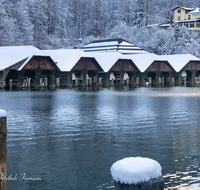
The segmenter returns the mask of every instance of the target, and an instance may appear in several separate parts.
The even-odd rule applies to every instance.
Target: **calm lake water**
[[[99,190],[109,189],[114,190],[114,184],[110,172],[110,168],[113,163],[125,157],[137,157],[135,156],[148,157],[156,160],[162,165],[162,172],[165,179],[165,189],[191,189],[195,190],[200,189],[200,87],[185,87],[155,88],[145,87],[133,88],[119,87],[117,88],[93,88],[71,89],[19,91],[12,91],[0,90],[0,108],[7,111],[8,134],[7,145],[7,168],[8,176],[14,177],[18,180],[7,180],[8,190],[16,189],[25,190],[55,190],[59,189],[74,190]],[[41,178],[41,180],[20,180],[24,174],[28,178]]]

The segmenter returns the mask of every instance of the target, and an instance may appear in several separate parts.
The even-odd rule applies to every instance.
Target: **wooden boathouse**
[[[200,59],[190,54],[172,55],[158,55],[147,53],[119,53],[118,51],[106,52],[85,52],[79,49],[45,50],[40,50],[34,47],[28,46],[24,46],[20,47],[0,47],[0,55],[2,59],[0,73],[0,88],[8,87],[15,88],[31,88],[62,87],[85,86],[94,86],[135,85],[171,85],[194,84],[200,83]]]

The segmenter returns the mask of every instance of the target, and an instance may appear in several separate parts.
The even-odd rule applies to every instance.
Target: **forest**
[[[195,8],[200,5],[200,0],[0,0],[0,46],[9,46],[32,45],[40,49],[55,49],[80,47],[93,40],[115,38],[122,38],[150,52],[158,54],[169,54],[190,53],[196,56],[200,57],[200,31],[188,31],[186,27],[171,27],[167,29],[161,29],[157,27],[146,27],[150,25],[161,23],[168,23],[175,7],[180,6]]]

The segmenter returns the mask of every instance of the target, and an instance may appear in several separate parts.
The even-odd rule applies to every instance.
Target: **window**
[[[186,22],[185,21],[184,26],[188,27],[188,22]]]
[[[197,64],[197,68],[199,69],[200,68],[200,64]]]
[[[88,67],[91,67],[92,65],[91,61],[90,63],[89,61],[87,64]]]
[[[191,18],[190,14],[189,16],[188,14],[188,20],[192,19]]]
[[[82,73],[79,72],[75,73],[76,78],[81,78],[81,74]]]
[[[194,22],[190,22],[190,27],[194,27]]]
[[[153,63],[152,66],[152,68],[157,68],[155,63]]]
[[[191,11],[189,10],[185,10],[185,14],[186,14]]]
[[[192,64],[190,62],[188,65],[188,68],[192,68]]]
[[[78,65],[80,67],[82,67],[82,62],[80,61]]]
[[[33,66],[37,64],[36,63],[35,60],[31,60],[31,63],[29,63]]]
[[[178,23],[179,26],[183,26],[182,25],[181,21],[180,23]]]
[[[196,22],[196,27],[200,27],[200,22]]]
[[[120,68],[120,63],[118,61],[116,64],[116,68]]]
[[[125,63],[125,68],[129,68],[129,63]]]
[[[42,66],[46,66],[46,61],[44,60],[42,60],[41,63]]]
[[[162,69],[165,68],[165,64],[161,64],[161,67]]]
[[[181,13],[181,10],[180,9],[176,12]]]
[[[181,17],[178,17],[178,20],[181,20]]]

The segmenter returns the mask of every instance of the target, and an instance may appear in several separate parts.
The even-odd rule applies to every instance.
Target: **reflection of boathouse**
[[[17,47],[0,47],[1,64],[0,65],[0,88],[9,87],[19,87],[24,88],[37,87],[35,88],[54,87],[89,86],[116,85],[171,85],[194,84],[200,83],[200,59],[190,54],[176,55],[157,55],[146,52],[134,46],[132,48],[129,43],[120,41],[120,48],[112,41],[110,42],[106,41],[106,44],[110,46],[109,48],[116,47],[111,51],[102,51],[102,49],[98,46],[94,48],[87,46],[90,51],[85,52],[79,49],[59,50],[40,50],[34,47],[27,46]],[[101,52],[96,50],[100,48]],[[120,53],[117,51],[120,49]],[[96,45],[99,44],[95,42]]]

